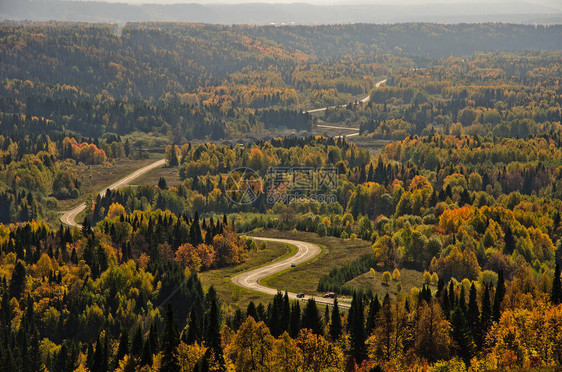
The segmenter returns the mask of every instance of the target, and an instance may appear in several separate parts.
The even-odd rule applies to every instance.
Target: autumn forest
[[[178,23],[128,23],[124,26],[94,23],[0,22],[0,371],[295,371],[555,371],[562,367],[562,27],[501,24],[362,24],[302,26],[233,26]]]

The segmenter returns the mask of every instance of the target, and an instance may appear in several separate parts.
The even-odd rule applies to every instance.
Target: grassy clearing
[[[421,288],[423,283],[423,273],[415,270],[404,269],[400,269],[400,279],[397,281],[391,280],[388,286],[382,283],[382,275],[383,271],[377,271],[374,278],[369,272],[358,276],[344,284],[347,287],[367,290],[369,289],[373,290],[373,294],[378,294],[379,298],[384,297],[388,292],[391,297],[397,295],[397,286],[400,281],[402,288],[402,293],[409,293],[413,287]]]
[[[134,180],[134,185],[157,185],[160,177],[164,177],[168,186],[176,185],[181,183],[179,176],[179,167],[169,167],[165,166],[154,169],[140,177]]]
[[[248,290],[237,286],[232,283],[231,278],[239,273],[264,265],[295,254],[296,247],[282,243],[272,242],[266,242],[266,249],[255,252],[249,252],[246,262],[239,265],[203,272],[198,275],[203,285],[206,289],[212,285],[216,290],[227,314],[232,314],[237,307],[245,311],[249,302],[253,300],[256,304],[261,302],[266,304],[273,297],[262,293]]]
[[[298,292],[302,292],[308,295],[315,295],[320,293],[316,290],[320,277],[327,274],[332,268],[340,266],[372,251],[371,247],[371,243],[360,240],[344,240],[333,237],[319,237],[316,233],[296,232],[291,232],[271,230],[267,231],[257,232],[252,235],[299,240],[310,242],[319,245],[322,249],[322,253],[312,260],[262,280],[262,284],[270,287],[277,288],[283,291]]]
[[[96,193],[123,177],[124,177],[142,167],[148,165],[157,160],[162,158],[162,154],[150,154],[149,158],[145,159],[118,159],[113,162],[102,165],[92,166],[84,165],[82,164],[76,167],[78,172],[78,176],[82,182],[82,194],[86,195],[90,193]]]
[[[75,166],[79,178],[82,183],[81,190],[82,193],[79,198],[75,199],[59,200],[57,210],[49,212],[46,218],[48,224],[55,226],[59,224],[59,219],[60,211],[68,210],[87,200],[90,195],[95,195],[111,184],[140,168],[162,158],[163,154],[150,153],[148,159],[118,159],[114,161],[99,165],[86,165],[81,163]],[[80,221],[84,218],[82,214],[77,220]]]
[[[388,144],[395,141],[390,140],[380,139],[368,138],[360,136],[349,137],[349,141],[354,143],[360,147],[367,148],[372,156],[378,156],[381,152],[384,147]]]

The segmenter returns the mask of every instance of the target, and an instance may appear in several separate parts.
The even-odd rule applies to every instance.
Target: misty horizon
[[[492,23],[539,24],[549,25],[562,23],[562,5],[552,0],[540,0],[507,2],[503,0],[497,0],[489,2],[456,0],[426,1],[399,0],[390,2],[385,1],[337,0],[324,1],[314,0],[303,2],[288,0],[275,1],[219,0],[180,1],[176,0],[130,0],[126,2],[119,0],[33,0],[5,0],[0,6],[0,20],[62,21],[95,22],[124,24],[130,22],[184,22],[218,24],[248,24],[255,25],[278,24],[333,24],[372,23],[376,24],[414,22],[453,24],[458,23]]]

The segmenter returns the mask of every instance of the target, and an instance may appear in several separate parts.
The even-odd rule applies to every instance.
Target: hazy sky
[[[98,0],[96,1],[119,2],[124,2],[133,4],[138,3],[154,3],[158,4],[181,3],[220,4],[253,3],[268,3],[272,4],[287,3],[312,3],[317,5],[348,4],[388,4],[386,5],[415,4],[419,5],[428,4],[433,4],[472,3],[502,3],[509,4],[513,0]],[[562,0],[521,0],[517,2],[524,2],[532,4],[540,4],[553,6],[562,9]]]

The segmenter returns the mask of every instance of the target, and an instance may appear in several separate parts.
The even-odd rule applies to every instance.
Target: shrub
[[[389,285],[391,279],[391,275],[390,272],[386,271],[382,274],[382,278],[383,284],[388,285]]]

